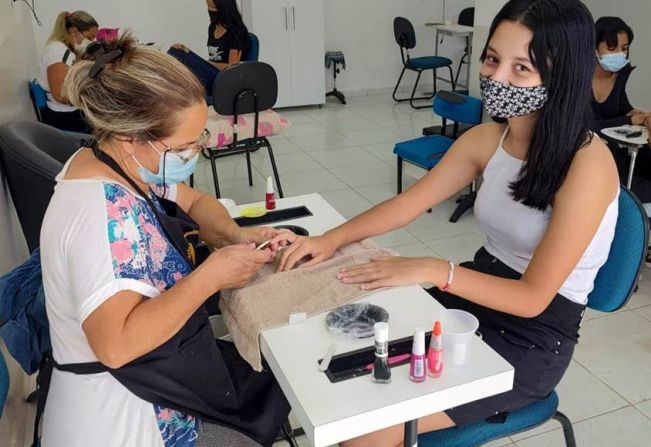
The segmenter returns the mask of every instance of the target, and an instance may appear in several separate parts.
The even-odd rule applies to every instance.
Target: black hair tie
[[[123,55],[122,49],[117,48],[106,53],[104,47],[99,43],[99,47],[95,46],[91,49],[90,55],[91,54],[95,56],[96,60],[94,64],[91,68],[89,72],[89,76],[91,79],[95,79],[103,69],[105,65],[114,61]]]

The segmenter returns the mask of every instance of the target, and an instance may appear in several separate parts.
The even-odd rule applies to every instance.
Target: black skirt
[[[524,318],[497,311],[474,303],[433,287],[427,291],[446,308],[460,309],[471,313],[478,318],[483,340],[513,366],[515,371],[514,385],[512,390],[447,410],[446,414],[460,427],[481,420],[492,422],[501,422],[509,412],[522,408],[536,401],[546,398],[560,381],[569,365],[579,336],[578,332],[586,306],[578,304],[560,295],[556,295],[545,311],[533,318]],[[512,279],[519,279],[522,275],[504,264],[482,248],[476,253],[474,261],[462,264],[466,268],[496,276]]]

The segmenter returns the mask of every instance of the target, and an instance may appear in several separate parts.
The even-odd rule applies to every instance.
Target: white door
[[[294,106],[303,105],[323,104],[325,100],[325,80],[324,57],[325,46],[324,37],[324,0],[289,0],[289,27],[291,31],[291,68],[292,90],[292,102]]]
[[[287,0],[243,0],[242,5],[242,11],[248,29],[258,37],[260,45],[259,61],[268,63],[275,69],[278,79],[278,97],[275,107],[285,107],[291,105],[292,97],[292,86],[290,44],[290,11]]]

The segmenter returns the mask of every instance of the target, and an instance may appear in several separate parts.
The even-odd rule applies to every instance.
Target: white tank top
[[[483,182],[478,192],[474,208],[474,214],[481,229],[487,236],[486,250],[505,264],[522,274],[526,269],[540,241],[546,232],[552,212],[551,205],[544,211],[529,207],[514,199],[509,186],[518,176],[524,161],[509,155],[503,148],[502,144],[509,128],[506,128],[496,151],[487,164],[483,174]],[[576,266],[557,293],[579,304],[586,304],[599,269],[606,261],[614,234],[618,213],[618,196],[607,208],[595,235]]]

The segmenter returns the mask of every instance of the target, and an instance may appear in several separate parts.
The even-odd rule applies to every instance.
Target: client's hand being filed
[[[252,243],[257,246],[267,241],[271,241],[269,247],[274,253],[278,247],[284,245],[288,241],[292,241],[295,237],[294,233],[284,229],[280,230],[270,227],[256,227],[254,228],[240,228],[235,234],[233,238],[233,243],[240,244],[247,244]]]
[[[372,290],[384,287],[400,286],[430,282],[433,276],[437,260],[429,257],[414,258],[404,257],[380,257],[372,259],[369,263],[352,266],[342,269],[337,278],[344,283],[356,284],[360,284],[360,289],[367,290]]]
[[[277,243],[288,242],[292,244],[283,249],[280,262],[278,267],[278,271],[288,271],[295,267],[305,258],[309,258],[308,261],[300,265],[300,267],[307,267],[315,265],[328,259],[333,255],[337,247],[327,236],[305,237],[294,235],[292,232],[293,239],[284,234],[277,237],[272,241]]]

